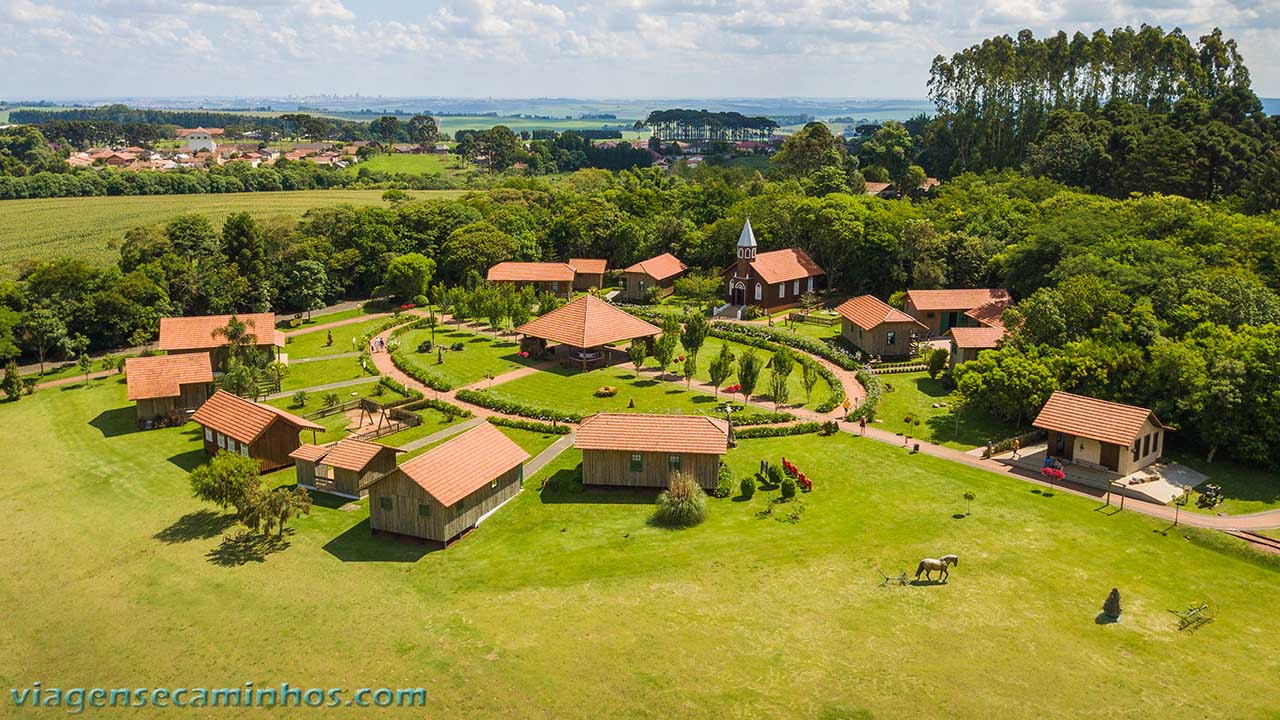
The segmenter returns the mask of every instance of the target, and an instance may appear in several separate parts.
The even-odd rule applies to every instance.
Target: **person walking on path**
[[[865,415],[859,419],[859,426],[861,435],[864,436],[866,435],[866,427],[867,423]]]
[[[1014,438],[1012,446],[1012,460],[1020,460],[1020,452],[1021,446],[1019,438]]]

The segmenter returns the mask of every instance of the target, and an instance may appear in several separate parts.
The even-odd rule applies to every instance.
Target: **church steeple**
[[[756,258],[757,250],[757,243],[748,217],[741,232],[737,245],[737,258],[751,262]]]

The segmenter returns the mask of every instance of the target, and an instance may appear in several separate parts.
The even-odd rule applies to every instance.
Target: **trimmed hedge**
[[[848,414],[846,419],[855,421],[864,417],[869,421],[874,419],[883,389],[883,385],[876,375],[865,369],[861,369],[854,375],[867,392],[865,400]]]
[[[385,408],[389,408],[403,406],[423,399],[424,395],[419,391],[408,387],[387,376],[384,376],[379,379],[379,384],[404,396],[403,398],[388,403],[378,402]]]
[[[403,356],[401,349],[397,348],[390,352],[391,359],[396,368],[415,380],[432,389],[443,392],[447,392],[453,389],[453,385],[447,380],[416,365]]]
[[[441,400],[433,398],[424,398],[403,406],[403,410],[412,411],[427,408],[435,409],[449,417],[468,418],[472,416],[472,412],[466,408]]]
[[[749,413],[734,413],[732,416],[732,421],[735,427],[739,427],[785,423],[791,422],[797,419],[795,416],[789,413],[781,412],[753,412]]]
[[[736,334],[754,337],[791,347],[828,360],[839,367],[848,370],[857,370],[863,366],[851,352],[816,339],[764,326],[736,324],[722,321],[712,322],[713,329],[723,329]]]
[[[488,391],[479,390],[462,389],[455,394],[459,400],[502,413],[530,418],[537,420],[555,420],[561,422],[577,423],[583,419],[583,414],[542,407],[529,405],[507,398],[497,396]]]
[[[525,420],[496,416],[488,417],[488,422],[494,425],[546,434],[567,435],[570,431],[570,427],[566,425],[554,425],[531,420]]]
[[[818,433],[823,431],[823,423],[815,422],[802,422],[791,425],[779,426],[747,427],[741,430],[735,430],[735,436],[739,439],[766,438]]]

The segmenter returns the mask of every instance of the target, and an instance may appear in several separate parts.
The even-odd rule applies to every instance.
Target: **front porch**
[[[1121,475],[1101,466],[1073,461],[1058,457],[1062,464],[1066,482],[1121,494],[1141,500],[1161,504],[1167,504],[1175,500],[1191,489],[1206,481],[1208,477],[1186,466],[1168,462],[1157,462],[1128,475]],[[1048,455],[1048,444],[1040,444],[1022,449],[1017,459],[1009,452],[994,456],[993,460],[1029,473],[1040,475]]]

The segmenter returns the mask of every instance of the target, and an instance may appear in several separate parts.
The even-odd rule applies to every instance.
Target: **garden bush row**
[[[877,376],[865,369],[861,369],[856,372],[855,377],[866,391],[866,397],[860,405],[847,414],[846,420],[858,420],[865,417],[869,421],[873,420],[883,391],[883,384]]]
[[[379,381],[379,384],[403,396],[402,398],[388,402],[377,401],[385,408],[398,407],[422,400],[425,396],[419,391],[408,387],[387,376],[382,376]]]
[[[433,398],[424,398],[405,405],[402,409],[409,411],[413,411],[428,408],[434,409],[442,413],[448,418],[468,418],[472,416],[472,412],[467,409],[449,402]]]
[[[453,384],[447,380],[417,365],[406,358],[400,348],[391,351],[390,356],[393,363],[398,369],[413,379],[434,390],[447,392],[453,389]]]
[[[739,439],[766,438],[809,434],[824,432],[824,428],[833,423],[822,423],[813,421],[781,426],[748,427],[740,430],[735,430],[734,434]]]
[[[530,418],[537,420],[576,423],[582,421],[582,414],[543,407],[529,405],[507,398],[497,396],[489,391],[463,389],[458,391],[456,395],[459,400],[502,413]]]
[[[749,336],[788,346],[828,360],[834,364],[846,370],[857,370],[864,366],[854,354],[844,349],[816,339],[765,326],[744,325],[718,321],[712,323],[713,330],[725,330],[735,334]]]
[[[758,425],[766,425],[793,422],[796,418],[794,415],[785,412],[745,412],[741,413],[734,413],[732,417],[732,421],[735,427],[742,427]]]
[[[524,420],[498,416],[488,417],[488,422],[494,425],[546,434],[565,435],[570,432],[570,427],[566,425],[556,425],[530,420]]]

